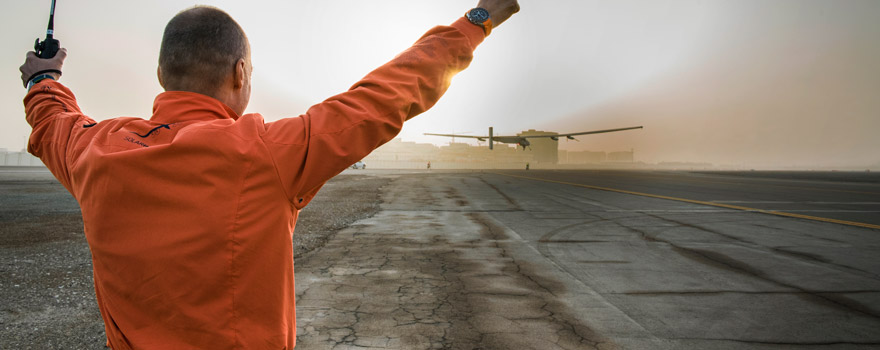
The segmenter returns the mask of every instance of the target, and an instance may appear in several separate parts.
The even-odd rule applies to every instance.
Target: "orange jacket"
[[[28,145],[79,202],[92,258],[96,294],[110,346],[114,349],[293,349],[296,331],[293,262],[291,238],[299,210],[307,204],[325,182],[397,135],[404,121],[430,108],[446,90],[453,74],[467,67],[478,44],[485,38],[482,29],[461,19],[451,25],[433,28],[401,55],[366,76],[349,90],[310,108],[303,116],[266,123],[258,113],[239,116],[216,99],[190,92],[165,92],[156,97],[151,120],[125,117],[96,122],[81,113],[72,92],[59,83],[46,79],[34,86],[24,100],[28,122],[34,128]]]

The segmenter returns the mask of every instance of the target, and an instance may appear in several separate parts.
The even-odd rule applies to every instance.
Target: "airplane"
[[[583,135],[605,133],[629,130],[638,129],[642,129],[644,126],[635,126],[637,127],[632,127],[591,131],[572,133],[551,135],[505,136],[493,136],[493,127],[489,127],[489,136],[481,136],[454,134],[444,134],[426,133],[423,135],[466,138],[473,138],[482,141],[489,140],[489,150],[493,149],[493,143],[498,142],[512,144],[516,144],[523,147],[524,151],[531,143],[526,139],[531,138],[549,138],[557,142],[561,138],[578,141],[574,136]]]

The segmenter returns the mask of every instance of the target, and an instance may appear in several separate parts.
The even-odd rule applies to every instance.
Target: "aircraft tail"
[[[492,150],[493,148],[493,127],[489,127],[489,139],[488,137],[489,145],[489,149]]]

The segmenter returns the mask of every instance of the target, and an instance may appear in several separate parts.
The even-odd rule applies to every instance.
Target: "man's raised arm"
[[[95,123],[82,114],[73,94],[69,89],[56,82],[61,76],[61,70],[64,61],[67,56],[67,50],[62,47],[54,57],[47,59],[40,58],[32,51],[27,53],[26,61],[20,68],[23,85],[29,90],[24,100],[26,119],[33,129],[28,144],[28,151],[42,160],[53,173],[65,186],[69,188],[69,179],[68,166],[66,162],[66,153],[70,137],[76,123]]]
[[[497,26],[519,10],[516,0],[482,0],[478,6],[489,11],[490,23],[488,29],[474,23],[473,19],[462,17],[451,25],[435,27],[422,36],[414,45],[352,86],[347,92],[334,96],[312,107],[300,118],[291,118],[268,124],[264,138],[278,166],[288,194],[295,205],[300,208],[308,202],[322,184],[398,134],[404,122],[432,107],[448,88],[452,77],[470,64],[475,49],[483,40],[492,28]],[[302,130],[292,134],[290,130]]]

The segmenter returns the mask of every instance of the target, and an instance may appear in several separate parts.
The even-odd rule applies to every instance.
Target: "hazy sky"
[[[695,0],[551,1],[521,0],[522,11],[503,25],[478,49],[471,67],[456,77],[447,95],[430,111],[408,123],[400,136],[405,140],[443,144],[450,140],[421,135],[426,132],[469,132],[482,135],[490,125],[499,133],[512,134],[530,128],[564,132],[644,125],[643,130],[584,137],[578,142],[561,142],[561,148],[576,150],[635,150],[637,161],[706,161],[715,163],[767,166],[814,166],[843,165],[880,167],[880,9],[880,0],[761,0],[699,1]],[[433,25],[451,23],[477,2],[455,0],[415,1],[411,0],[265,1],[200,1],[226,10],[242,25],[251,40],[255,68],[253,97],[247,112],[260,112],[269,120],[302,114],[309,106],[342,91],[408,46]],[[56,36],[70,52],[61,81],[74,90],[85,113],[98,120],[124,115],[148,118],[154,96],[162,91],[154,74],[163,27],[175,13],[193,4],[180,1],[57,0]],[[0,129],[0,148],[20,150],[29,131],[20,101],[24,95],[17,69],[36,37],[44,37],[49,0],[4,2],[0,16],[0,65],[7,73],[0,78],[0,109],[5,126]]]

